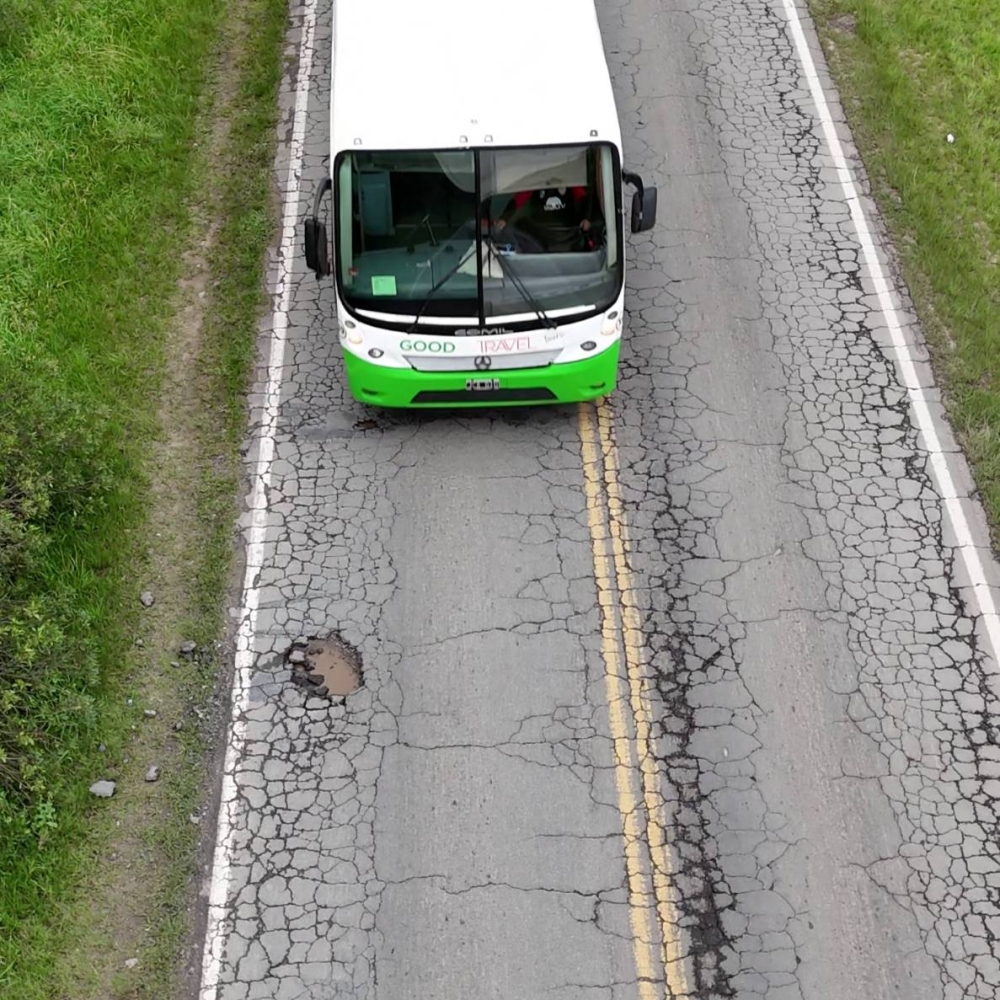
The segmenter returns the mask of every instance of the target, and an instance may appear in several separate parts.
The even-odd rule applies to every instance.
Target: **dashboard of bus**
[[[584,145],[453,150],[349,152],[338,155],[333,169],[335,270],[339,297],[349,311],[369,321],[391,326],[420,322],[432,324],[444,335],[452,321],[457,327],[543,317],[549,322],[577,320],[602,311],[617,299],[624,278],[620,164],[617,149],[607,142]]]

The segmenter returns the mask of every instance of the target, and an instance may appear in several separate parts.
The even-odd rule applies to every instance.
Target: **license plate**
[[[468,379],[465,384],[466,391],[478,392],[500,390],[500,380],[497,378],[489,379]]]

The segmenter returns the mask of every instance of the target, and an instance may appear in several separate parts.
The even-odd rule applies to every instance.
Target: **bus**
[[[629,223],[633,233],[649,230],[655,223],[657,190],[624,168],[619,121],[594,0],[420,0],[339,0],[334,4],[329,170],[317,187],[302,227],[306,262],[317,278],[335,282],[337,327],[351,397],[376,408],[464,407],[569,403],[605,397],[615,388],[623,326],[625,273],[624,184],[633,189]]]

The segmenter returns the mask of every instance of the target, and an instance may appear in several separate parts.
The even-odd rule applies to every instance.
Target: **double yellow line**
[[[620,491],[618,455],[613,436],[610,410],[603,399],[596,404],[580,404],[578,415],[588,519],[601,616],[602,644],[611,734],[614,746],[616,787],[622,820],[629,893],[630,917],[641,1000],[662,1000],[663,995],[677,1000],[690,996],[687,956],[682,944],[676,903],[678,891],[672,882],[676,868],[666,836],[665,801],[659,786],[651,729],[649,698],[651,679],[645,659],[640,618],[627,557],[627,538]]]

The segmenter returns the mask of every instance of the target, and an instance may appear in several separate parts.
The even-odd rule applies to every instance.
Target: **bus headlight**
[[[346,337],[347,342],[356,345],[360,345],[363,341],[363,337],[357,331],[349,331]]]
[[[621,332],[622,324],[621,318],[616,310],[611,312],[606,316],[603,324],[601,330],[602,335],[609,337]]]

